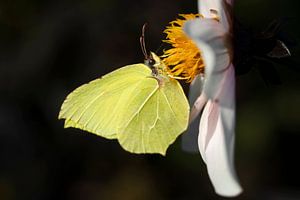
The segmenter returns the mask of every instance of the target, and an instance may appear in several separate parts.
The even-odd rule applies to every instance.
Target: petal
[[[206,105],[203,111],[200,121],[199,126],[198,145],[200,153],[204,162],[206,163],[206,153],[205,155],[207,144],[209,143],[212,136],[214,132],[215,131],[218,114],[218,110],[216,106],[217,104],[210,100],[209,100]]]
[[[220,21],[224,28],[227,32],[229,31],[232,25],[231,18],[231,7],[233,3],[233,0],[198,0],[198,9],[199,13],[203,15],[205,19],[206,18],[219,18]]]
[[[198,0],[198,9],[199,13],[203,15],[206,18],[214,18],[215,16],[211,11],[212,9],[215,10],[219,11],[221,8],[221,1],[223,0]]]
[[[188,97],[190,106],[191,108],[190,118],[189,120],[191,124],[194,120],[199,114],[207,101],[207,100],[206,96],[202,93],[203,77],[204,76],[198,75],[193,81],[190,86],[189,91],[189,97]]]
[[[201,104],[205,105],[203,104],[207,101],[203,102],[199,102],[199,100],[196,107],[197,109],[194,113],[192,108],[191,114],[192,112],[194,116],[190,116],[190,121],[189,127],[185,134],[182,135],[182,149],[187,152],[196,153],[194,152],[199,152],[198,148],[197,137],[198,139],[199,125],[200,118],[199,114],[202,108],[201,109]],[[196,102],[200,95],[202,90],[202,81],[203,77],[197,76],[193,81],[190,86],[189,91],[189,101],[190,107],[194,107],[194,102]],[[192,117],[193,119],[192,121],[191,119]]]
[[[196,100],[193,106],[192,107],[189,119],[189,123],[192,123],[199,114],[207,101],[206,95],[203,93],[201,93],[201,94]]]
[[[209,19],[203,19],[199,19],[191,20],[186,22],[184,29],[187,35],[195,42],[197,46],[200,50],[204,61],[205,67],[205,77],[203,90],[206,95],[208,99],[215,99],[218,94],[222,78],[228,67],[230,62],[230,55],[228,45],[226,39],[227,34],[222,25],[215,20]]]
[[[209,176],[217,194],[230,197],[239,195],[242,191],[242,189],[237,178],[234,166],[234,143],[235,135],[234,131],[235,123],[235,78],[234,69],[231,64],[224,74],[222,81],[221,89],[218,97],[220,101],[209,100],[205,107],[200,121],[198,142],[201,155],[207,166]]]

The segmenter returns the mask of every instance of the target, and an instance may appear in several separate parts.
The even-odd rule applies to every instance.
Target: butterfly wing
[[[81,86],[68,95],[61,108],[59,115],[59,119],[65,119],[65,128],[72,127],[88,131],[103,137],[110,139],[116,138],[118,125],[122,119],[122,112],[126,112],[126,103],[135,89],[145,77],[151,75],[151,70],[143,64],[136,64],[123,67],[89,83]]]
[[[59,118],[65,119],[65,127],[73,127],[88,131],[109,139],[118,139],[122,147],[129,152],[138,153],[159,153],[164,155],[169,145],[173,143],[177,137],[188,127],[189,105],[182,89],[178,81],[165,77],[160,80],[152,77],[150,68],[143,64],[138,64],[124,67],[112,72],[101,78],[95,80],[76,89],[67,97],[62,106]]]
[[[124,119],[128,119],[121,125],[120,133],[118,135],[118,140],[123,148],[130,152],[137,153],[158,153],[165,155],[167,149],[183,131],[185,131],[188,125],[189,109],[189,105],[184,93],[178,81],[177,80],[165,78],[163,81],[155,91],[151,93],[143,94],[143,90],[140,90],[140,93],[131,99],[132,101],[128,104],[129,112],[125,113]],[[148,85],[153,84],[153,80],[157,82],[155,79],[150,79],[143,82],[144,88]],[[145,97],[142,100],[141,97]]]

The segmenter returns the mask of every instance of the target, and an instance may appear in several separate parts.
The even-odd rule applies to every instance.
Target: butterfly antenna
[[[156,68],[154,67],[155,61],[152,56],[152,54],[148,54],[146,49],[145,40],[145,29],[147,25],[146,22],[143,26],[142,30],[142,34],[140,38],[140,43],[142,51],[145,57],[144,63],[149,67],[151,68],[152,72],[152,74],[157,75],[158,73]]]
[[[145,29],[147,25],[147,23],[145,23],[142,28],[142,35],[140,37],[140,43],[143,54],[145,56],[145,60],[149,59],[149,56],[146,49],[145,40]]]

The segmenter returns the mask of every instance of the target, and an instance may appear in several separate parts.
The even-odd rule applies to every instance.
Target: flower
[[[174,72],[181,72],[174,75],[178,76],[181,73],[192,81],[190,88],[189,101],[193,106],[191,112],[190,121],[194,120],[199,114],[204,106],[199,125],[198,147],[202,157],[207,166],[208,173],[217,194],[230,197],[239,195],[242,191],[242,189],[237,178],[234,166],[234,162],[235,116],[235,72],[232,62],[231,27],[232,29],[231,15],[230,11],[233,1],[229,0],[198,0],[199,13],[201,17],[188,20],[184,24],[184,31],[197,47],[201,57],[201,70],[194,70],[195,69],[200,69],[191,65],[194,73],[190,73],[186,66],[180,71],[178,65],[172,68]],[[188,59],[182,58],[178,58],[180,64]],[[189,129],[188,135],[196,130]],[[169,57],[174,56],[175,49]],[[173,42],[172,46],[179,49]],[[173,62],[168,63],[177,63],[170,58]],[[172,41],[177,42],[173,37]],[[187,53],[190,50],[186,49]]]

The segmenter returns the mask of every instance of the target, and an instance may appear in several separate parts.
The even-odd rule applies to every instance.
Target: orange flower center
[[[180,18],[173,21],[167,26],[164,32],[167,34],[165,42],[170,44],[173,47],[165,51],[162,57],[164,64],[166,65],[168,74],[172,77],[176,79],[184,79],[188,82],[190,82],[199,74],[204,72],[204,63],[200,51],[194,42],[185,34],[183,29],[184,23],[188,20],[194,19],[198,17],[203,17],[198,14],[180,14]]]

